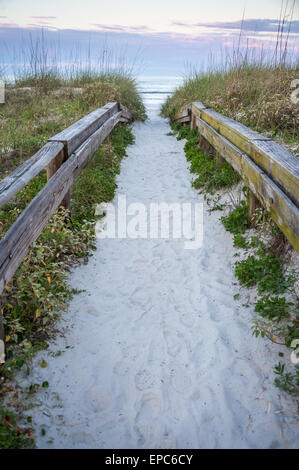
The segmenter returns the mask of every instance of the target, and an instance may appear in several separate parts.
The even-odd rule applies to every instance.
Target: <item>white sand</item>
[[[64,338],[58,338],[51,348],[51,354],[44,352],[35,357],[32,375],[19,379],[21,384],[49,382],[50,387],[37,393],[38,407],[28,411],[37,430],[37,445],[43,448],[299,448],[299,420],[287,410],[295,410],[295,404],[273,385],[273,365],[278,362],[278,352],[281,348],[251,335],[252,308],[243,307],[244,300],[237,302],[232,297],[238,292],[233,267],[235,261],[231,235],[226,232],[219,220],[219,213],[204,213],[204,247],[196,251],[185,250],[182,240],[100,240],[95,254],[88,264],[75,269],[71,277],[71,286],[87,291],[75,297],[61,324],[68,327]],[[139,201],[147,204],[154,201],[181,202],[204,200],[190,185],[191,178],[183,151],[184,142],[165,134],[170,131],[167,123],[151,111],[150,121],[133,125],[137,143],[128,149],[128,158],[123,160],[118,183],[118,194],[126,194],[128,202]],[[49,363],[44,370],[38,365],[43,358]],[[39,435],[42,427],[46,430],[46,436]],[[53,357],[59,351],[63,351],[59,357]]]

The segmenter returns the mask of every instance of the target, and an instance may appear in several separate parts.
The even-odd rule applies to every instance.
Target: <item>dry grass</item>
[[[138,93],[135,81],[131,77],[114,74],[97,76],[87,82],[84,77],[76,83],[80,88],[79,93],[73,87],[73,82],[59,80],[58,76],[55,81],[52,76],[48,77],[28,78],[17,83],[14,87],[8,88],[6,96],[6,103],[0,107],[0,178],[4,176],[25,160],[31,156],[45,144],[49,138],[62,130],[93,110],[111,101],[119,101],[130,109],[135,119],[144,119],[145,113],[142,101]],[[23,90],[19,87],[28,87],[32,90]]]
[[[184,84],[167,100],[162,109],[163,116],[173,117],[180,107],[193,101],[202,101],[206,106],[214,109],[223,114],[239,121],[260,132],[268,133],[282,140],[294,151],[298,150],[299,132],[299,122],[298,105],[292,103],[290,98],[293,90],[291,86],[292,81],[299,78],[299,67],[292,67],[282,66],[278,67],[250,65],[235,67],[227,71],[205,74],[196,74],[185,80]]]

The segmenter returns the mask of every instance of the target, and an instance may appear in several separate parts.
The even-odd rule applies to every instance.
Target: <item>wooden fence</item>
[[[184,124],[190,123],[192,129],[198,129],[200,136],[199,142],[207,142],[214,149],[218,158],[226,160],[240,175],[249,189],[249,206],[252,212],[259,201],[269,212],[272,218],[298,253],[299,253],[299,159],[276,142],[248,128],[240,123],[222,115],[211,109],[206,108],[201,102],[194,102],[181,110],[176,120]]]
[[[62,132],[50,139],[47,144],[28,160],[0,182],[0,207],[9,201],[37,175],[47,167],[48,182],[30,203],[0,241],[0,295],[23,260],[31,245],[39,236],[53,213],[62,204],[66,207],[70,207],[71,188],[76,178],[101,144],[119,122],[128,122],[132,119],[129,110],[117,102],[109,103],[86,116]]]

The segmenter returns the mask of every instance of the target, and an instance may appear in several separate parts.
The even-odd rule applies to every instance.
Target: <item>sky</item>
[[[108,44],[115,50],[125,49],[129,60],[136,61],[136,56],[143,56],[139,66],[145,74],[177,74],[187,67],[201,67],[210,60],[212,55],[217,63],[224,50],[238,44],[241,21],[244,16],[243,27],[242,44],[249,44],[250,49],[272,50],[275,44],[277,32],[277,20],[280,15],[282,0],[117,0],[0,0],[0,65],[10,63],[12,55],[7,52],[14,50],[14,62],[22,59],[22,48],[30,36],[37,38],[43,28],[49,42],[58,41],[63,50],[64,61],[74,48],[84,50],[91,48],[93,57],[103,43]],[[294,54],[298,54],[299,46],[299,0],[296,0],[292,29],[289,42]],[[293,0],[283,0],[288,14]]]

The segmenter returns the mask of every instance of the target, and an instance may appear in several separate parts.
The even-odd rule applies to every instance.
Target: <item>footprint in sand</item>
[[[153,375],[148,371],[144,369],[144,370],[139,371],[135,377],[135,384],[137,389],[141,391],[149,389],[154,385],[155,381],[155,379]]]
[[[159,442],[165,433],[164,434],[164,429],[160,419],[159,418],[161,414],[161,405],[160,400],[158,396],[152,393],[148,393],[142,396],[140,407],[135,420],[135,428],[140,437],[139,440],[139,445],[147,444],[152,446]]]
[[[110,397],[111,395],[109,391],[98,387],[94,387],[87,391],[86,397],[88,401],[88,402],[92,407],[94,411],[99,412],[106,410],[109,406],[110,401]]]
[[[93,316],[97,317],[100,316],[101,312],[101,309],[93,307],[94,306],[87,306],[85,309],[85,313],[86,313]]]
[[[181,345],[178,336],[176,332],[168,331],[164,331],[164,336],[167,346],[167,350],[169,355],[173,357],[175,357],[180,353],[181,349]]]

